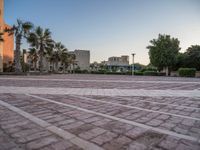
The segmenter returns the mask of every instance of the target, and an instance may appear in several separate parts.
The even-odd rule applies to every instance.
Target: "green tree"
[[[37,28],[33,31],[35,32],[30,33],[29,37],[28,38],[28,42],[30,43],[31,47],[33,47],[37,49],[38,49],[39,59],[39,68],[40,72],[43,72],[44,68],[44,64],[43,60],[46,53],[46,50],[50,47],[51,47],[54,42],[53,41],[51,37],[51,33],[49,29],[43,29],[39,26],[40,27],[35,27]]]
[[[180,43],[178,39],[176,38],[171,38],[170,35],[163,35],[159,34],[158,38],[150,41],[151,45],[147,46],[147,49],[149,49],[149,55],[151,64],[158,68],[159,71],[163,70],[161,69],[166,69],[166,75],[168,75],[168,69],[172,67],[176,62],[178,53],[180,49],[179,44]]]
[[[185,53],[184,53],[186,58],[185,59],[186,67],[191,68],[197,68],[195,69],[200,70],[200,45],[193,45],[187,49]]]
[[[22,40],[23,38],[27,38],[28,35],[30,31],[33,27],[33,24],[29,22],[24,22],[20,20],[17,20],[17,24],[12,26],[11,28],[8,28],[4,29],[6,30],[4,31],[9,33],[9,35],[13,35],[14,33],[15,37],[15,72],[18,73],[22,72],[22,68],[20,59],[21,55],[21,50],[20,52]]]
[[[186,64],[186,57],[187,57],[185,53],[178,53],[177,58],[177,60],[175,64],[173,65],[172,70],[176,71],[180,68],[184,68],[187,67]]]

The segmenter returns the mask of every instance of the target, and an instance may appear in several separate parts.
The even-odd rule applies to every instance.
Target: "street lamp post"
[[[133,58],[132,62],[133,60],[132,65],[132,77],[134,74],[134,59],[135,53],[132,53]]]

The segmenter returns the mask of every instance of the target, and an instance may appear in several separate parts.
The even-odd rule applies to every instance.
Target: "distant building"
[[[2,42],[0,42],[0,72],[3,72],[3,66],[6,67],[7,67],[13,63],[14,57],[14,39],[13,35],[9,36],[8,33],[5,33],[3,36],[4,41]],[[0,0],[0,30],[1,34],[3,32],[5,28],[10,28],[10,26],[6,24],[5,25],[4,18],[4,1],[2,0]]]
[[[74,54],[76,59],[75,59],[74,63],[70,62],[72,63],[67,67],[69,68],[65,68],[69,71],[75,69],[85,70],[89,70],[90,68],[90,51],[88,50],[76,50],[72,51],[67,52],[70,54]],[[29,52],[25,52],[24,54],[23,52],[23,59],[25,63],[29,64],[30,69],[33,70],[35,64],[37,69],[38,67],[39,69],[39,55],[38,58],[38,62],[37,60],[36,64],[32,62],[31,58],[29,56]],[[44,57],[43,60],[43,64],[44,70],[48,71],[52,71],[56,68],[55,63],[53,63],[49,62],[47,57]],[[59,71],[61,67],[62,69],[62,65],[61,62],[58,62],[58,71]]]
[[[129,56],[125,55],[124,55],[120,57],[110,57],[109,56],[108,61],[105,61],[103,62],[107,67],[110,71],[128,71],[130,69],[129,60]]]
[[[75,51],[71,51],[68,53],[75,54],[76,58],[75,60],[76,64],[76,69],[77,67],[81,69],[79,70],[89,70],[90,68],[90,51],[88,50],[73,50]]]
[[[126,55],[119,57],[109,57],[107,62],[105,63],[108,65],[113,65],[120,66],[129,65],[129,56],[124,56]]]

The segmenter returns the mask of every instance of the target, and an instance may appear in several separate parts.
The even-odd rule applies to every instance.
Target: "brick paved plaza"
[[[111,75],[50,75],[48,76],[0,76],[0,150],[27,150],[31,149],[52,150],[78,150],[82,149],[93,150],[144,150],[148,149],[155,150],[200,150],[200,79],[190,78],[144,77],[138,77]]]

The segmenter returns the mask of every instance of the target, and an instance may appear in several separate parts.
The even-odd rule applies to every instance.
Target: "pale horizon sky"
[[[96,61],[100,62],[109,58],[107,57],[115,56],[128,55],[131,57],[131,53],[136,52],[135,61],[147,65],[149,62],[148,51],[147,47],[151,39],[157,38],[159,33],[164,34],[169,34],[173,37],[178,38],[180,41],[181,52],[185,51],[189,46],[198,44],[200,46],[200,0],[122,0],[4,0],[5,5],[4,16],[7,24],[12,25],[16,23],[16,19],[20,19],[31,22],[44,28],[49,28],[52,32],[52,36],[55,41],[63,43],[69,50],[80,49],[90,50],[91,56],[91,62]]]

